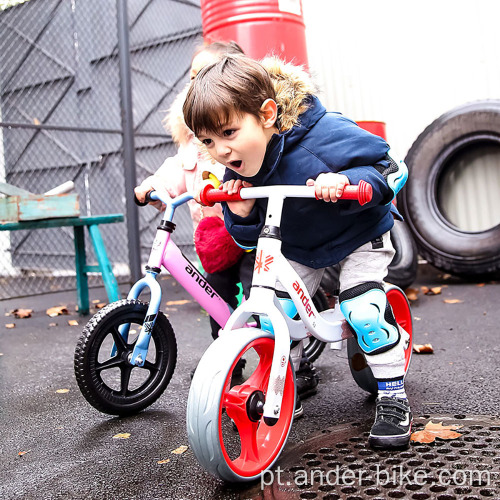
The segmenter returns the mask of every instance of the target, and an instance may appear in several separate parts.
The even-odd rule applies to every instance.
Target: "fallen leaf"
[[[422,354],[429,354],[433,353],[433,348],[431,344],[422,344],[424,345],[418,344],[413,344],[413,350],[415,353]]]
[[[31,313],[34,311],[31,309],[15,309],[10,312],[10,314],[13,314],[17,319],[27,318],[31,317]]]
[[[127,439],[132,435],[129,433],[119,433],[115,435],[114,434],[113,439]]]
[[[50,317],[54,317],[62,315],[66,315],[70,313],[69,312],[66,306],[56,306],[50,308],[46,310],[46,314]]]
[[[188,446],[184,445],[181,446],[171,452],[172,454],[176,454],[178,455],[184,453],[188,448]]]
[[[78,326],[79,324],[77,320],[68,320],[68,325],[73,326]]]
[[[91,301],[93,302],[91,303],[96,304],[100,302],[100,300],[98,299],[96,299]]]
[[[49,327],[56,327],[57,325],[57,323],[49,323]]]
[[[166,304],[167,306],[176,305],[183,305],[191,302],[193,301],[189,300],[183,299],[185,300],[167,301]]]
[[[16,328],[14,327],[16,326],[15,323],[8,323],[10,324],[6,324],[5,327],[8,329]]]
[[[25,450],[27,451],[22,451],[18,452],[18,456],[23,456],[31,451],[32,450]]]
[[[69,389],[59,389],[54,392],[62,394],[64,393],[68,393],[69,391]]]
[[[156,463],[158,464],[162,464],[169,463],[170,461],[170,459],[164,459],[166,460],[161,460]]]
[[[407,288],[405,291],[406,297],[407,295],[408,300],[413,301],[419,300],[418,299],[418,295],[419,291],[417,289],[411,288]]]
[[[426,295],[436,295],[441,294],[442,288],[443,287],[431,287],[431,288],[424,286],[422,286],[421,289],[422,293]]]
[[[485,285],[485,283],[480,283],[475,286],[479,287],[484,287]]]
[[[444,299],[444,302],[448,304],[453,304],[462,303],[463,301],[464,300],[456,299]]]
[[[101,309],[106,306],[106,303],[102,302],[100,302],[95,305],[96,309]]]
[[[430,420],[426,425],[422,431],[414,432],[411,436],[411,440],[420,443],[430,443],[434,442],[436,438],[447,440],[456,439],[462,435],[461,433],[453,432],[463,426],[455,425],[443,426],[442,422],[438,423],[434,423]]]

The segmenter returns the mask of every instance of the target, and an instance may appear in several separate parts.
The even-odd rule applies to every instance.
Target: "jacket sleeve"
[[[246,218],[233,213],[225,202],[221,203],[223,211],[225,224],[226,228],[237,244],[244,249],[250,249],[255,248],[259,236],[264,224],[267,200],[256,200],[251,212]],[[229,180],[238,178],[236,174],[227,168],[223,180],[225,182]]]
[[[161,188],[166,190],[172,198],[187,192],[185,173],[183,167],[183,162],[180,154],[175,155],[175,156],[167,158],[161,166],[155,173],[154,175],[149,177],[148,179],[155,188]]]
[[[370,183],[373,189],[373,197],[370,203],[362,207],[356,204],[347,203],[342,211],[356,212],[377,205],[387,205],[392,201],[406,180],[407,176],[407,168],[403,161],[397,161],[390,156],[391,150],[385,140],[362,129],[349,119],[341,116],[340,127],[336,130],[335,151],[335,157],[336,171],[347,176],[351,184],[357,184],[362,180]]]

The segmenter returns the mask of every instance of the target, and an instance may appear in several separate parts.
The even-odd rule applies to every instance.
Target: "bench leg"
[[[102,277],[108,297],[109,303],[114,302],[120,299],[120,294],[117,281],[113,273],[112,267],[109,261],[101,234],[97,225],[89,225],[88,228],[94,248]]]
[[[78,311],[81,316],[89,313],[89,297],[88,280],[86,270],[86,258],[85,247],[84,230],[83,226],[74,226],[74,240],[75,250],[76,272],[77,296]]]

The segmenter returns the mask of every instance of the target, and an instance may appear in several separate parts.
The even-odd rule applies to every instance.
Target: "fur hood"
[[[295,126],[300,124],[300,115],[308,109],[310,100],[305,98],[311,95],[315,95],[317,90],[311,79],[302,66],[296,66],[290,63],[286,63],[274,56],[265,58],[261,62],[272,78],[276,94],[276,101],[278,105],[278,123],[280,132],[284,132]]]
[[[302,66],[295,66],[291,63],[287,63],[274,56],[263,59],[261,63],[270,75],[274,85],[278,107],[278,123],[280,132],[285,132],[301,122],[299,116],[308,109],[307,96],[316,94],[316,88],[311,79]],[[187,84],[175,99],[172,104],[167,115],[163,121],[164,128],[171,133],[173,140],[178,146],[186,144],[194,136],[185,124],[182,107],[190,84]]]

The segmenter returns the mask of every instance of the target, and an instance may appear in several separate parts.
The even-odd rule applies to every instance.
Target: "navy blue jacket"
[[[224,181],[241,178],[256,186],[289,184],[305,185],[308,178],[316,179],[319,174],[330,172],[342,173],[347,176],[351,184],[358,184],[361,179],[369,182],[373,188],[373,200],[362,207],[355,201],[339,201],[335,203],[312,199],[289,198],[284,201],[281,229],[283,254],[288,258],[313,268],[323,268],[339,262],[360,246],[380,236],[392,228],[394,221],[392,211],[399,217],[391,202],[393,194],[383,175],[385,169],[390,168],[386,156],[389,146],[383,139],[360,128],[357,124],[338,113],[327,112],[319,100],[313,96],[309,96],[310,106],[300,117],[300,124],[283,133],[274,135],[268,145],[262,167],[255,177],[245,178],[226,168]],[[249,216],[244,218],[232,213],[224,202],[223,207],[225,223],[229,232],[238,243],[245,246],[254,246],[263,227],[268,199],[257,200]]]

